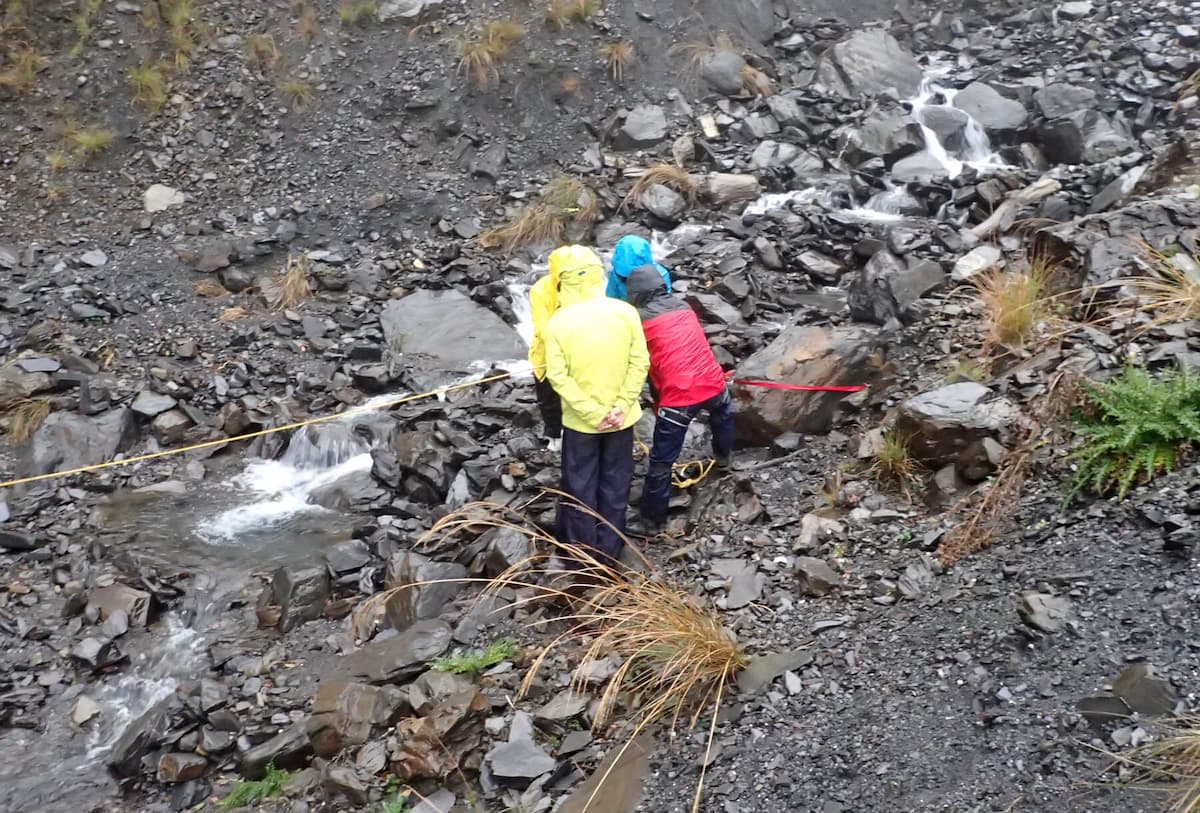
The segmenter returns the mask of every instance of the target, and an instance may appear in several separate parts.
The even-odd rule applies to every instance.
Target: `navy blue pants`
[[[668,514],[673,467],[681,453],[689,425],[696,416],[705,410],[709,413],[714,455],[719,459],[728,459],[732,453],[734,438],[734,423],[731,397],[728,388],[703,403],[685,407],[661,407],[658,411],[649,465],[640,504],[640,514],[649,521],[664,522]]]
[[[633,473],[633,447],[634,431],[632,427],[623,431],[591,434],[564,428],[562,440],[562,490],[604,518],[607,524],[580,510],[567,500],[560,501],[557,514],[558,538],[561,542],[593,550],[600,561],[611,564],[619,560],[624,544],[623,538]]]

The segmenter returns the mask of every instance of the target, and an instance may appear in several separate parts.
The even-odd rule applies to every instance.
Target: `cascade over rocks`
[[[1004,97],[991,86],[982,82],[974,82],[954,95],[953,105],[967,114],[982,126],[989,135],[996,137],[1018,129],[1024,125],[1028,117],[1028,112],[1020,102]]]

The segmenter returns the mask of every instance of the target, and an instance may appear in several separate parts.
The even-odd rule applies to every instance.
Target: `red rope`
[[[859,392],[868,388],[864,385],[840,386],[794,385],[767,381],[744,379],[736,379],[730,376],[729,380],[733,385],[760,387],[774,389],[792,391],[847,393]]]

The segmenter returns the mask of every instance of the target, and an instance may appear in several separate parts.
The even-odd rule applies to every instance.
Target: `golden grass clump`
[[[740,55],[741,51],[726,32],[719,32],[709,40],[693,40],[671,46],[668,50],[669,55],[680,57],[684,63],[684,74],[686,79],[690,81],[698,77],[702,63],[710,55],[721,52],[735,53]]]
[[[165,9],[165,17],[172,46],[175,52],[174,61],[177,68],[184,70],[189,66],[192,56],[199,47],[203,38],[203,29],[197,21],[198,11],[195,0],[170,0]]]
[[[1195,97],[1200,91],[1200,69],[1197,69],[1179,84],[1179,94],[1173,108],[1178,111],[1188,99]]]
[[[306,2],[298,7],[299,14],[293,29],[296,36],[306,42],[312,42],[320,33],[320,23],[316,10]]]
[[[86,126],[74,124],[68,126],[65,138],[66,143],[71,153],[77,160],[85,163],[95,159],[109,149],[115,141],[115,133],[110,129],[102,126],[94,125]]]
[[[1122,754],[1113,754],[1115,767],[1120,767],[1132,775],[1132,784],[1137,787],[1160,791],[1165,795],[1164,810],[1168,813],[1200,813],[1200,715],[1191,713],[1175,717],[1162,724],[1161,733],[1153,740]]]
[[[78,9],[75,15],[71,20],[77,37],[77,41],[71,52],[71,57],[78,57],[83,51],[92,37],[94,21],[103,4],[103,0],[79,0]]]
[[[282,310],[296,307],[312,295],[309,276],[312,265],[305,255],[291,254],[288,259],[278,279],[279,293],[278,308]]]
[[[261,73],[265,74],[274,72],[281,62],[282,55],[273,37],[269,34],[254,34],[247,39],[247,63]]]
[[[229,291],[224,288],[218,281],[210,278],[205,278],[194,282],[192,287],[194,295],[211,298],[219,298],[228,295]]]
[[[54,150],[46,153],[46,160],[47,170],[52,174],[57,174],[64,171],[70,167],[71,163],[70,157],[65,153],[59,150]]]
[[[167,100],[167,77],[166,72],[160,64],[147,64],[131,69],[127,77],[134,103],[142,105],[146,110],[152,113],[161,110]]]
[[[1154,324],[1159,325],[1193,320],[1200,317],[1200,258],[1197,253],[1184,250],[1164,251],[1157,250],[1144,243],[1138,243],[1141,260],[1148,266],[1148,274],[1120,281],[1130,287],[1139,300],[1138,310],[1155,314]]]
[[[293,111],[305,110],[310,107],[315,97],[315,88],[309,81],[297,78],[286,80],[281,86],[280,91],[282,96],[289,109]]]
[[[485,91],[500,80],[499,66],[526,33],[524,26],[517,22],[509,20],[491,20],[478,27],[473,34],[459,38],[455,43],[459,74],[469,78],[480,91]]]
[[[233,323],[249,316],[249,311],[243,307],[239,306],[233,306],[224,309],[218,317],[218,322],[226,324]]]
[[[899,488],[908,493],[923,486],[920,463],[913,455],[911,438],[894,430],[883,434],[879,447],[876,451],[870,469],[871,476],[879,483]]]
[[[548,242],[561,243],[570,223],[590,225],[596,222],[601,214],[600,201],[594,190],[574,178],[561,176],[548,183],[541,191],[537,200],[527,205],[507,224],[484,232],[479,238],[480,244],[486,248],[501,248],[508,254],[523,246]]]
[[[720,707],[739,672],[748,664],[747,656],[732,634],[722,625],[718,612],[700,596],[693,595],[672,584],[659,572],[634,573],[620,565],[601,561],[587,550],[563,544],[551,535],[528,524],[517,510],[496,504],[476,502],[442,518],[418,543],[418,549],[441,546],[462,532],[476,534],[491,527],[524,534],[538,553],[512,567],[487,584],[486,592],[513,590],[524,597],[516,603],[526,605],[546,600],[568,604],[570,613],[559,619],[566,627],[545,644],[532,662],[521,684],[522,695],[532,690],[546,661],[555,656],[581,652],[580,664],[615,656],[622,664],[601,693],[592,727],[601,731],[622,707],[636,720],[630,743],[650,726],[661,721],[673,728],[685,721],[693,729],[707,712],[713,717],[708,739],[710,749]],[[351,629],[369,630],[391,599],[412,586],[402,585],[373,596],[355,610]],[[693,810],[699,809],[704,777],[702,770]],[[574,689],[583,693],[585,676],[576,674]],[[568,567],[563,560],[573,560],[578,567]],[[575,503],[573,510],[588,510]]]
[[[761,96],[766,97],[774,95],[774,86],[769,76],[762,71],[750,65],[745,65],[740,72],[743,85],[743,91],[746,95],[754,97]]]
[[[361,2],[357,0],[342,0],[338,9],[339,20],[343,26],[366,26],[378,22],[379,12],[377,2]]]
[[[581,23],[586,22],[602,10],[604,4],[599,0],[551,0],[546,16],[547,23],[561,30],[573,23]]]
[[[35,433],[51,412],[51,407],[49,401],[45,399],[26,399],[19,402],[8,411],[8,432],[14,443],[23,444]]]
[[[639,202],[642,195],[655,185],[663,185],[680,194],[686,201],[689,208],[696,206],[700,188],[699,184],[687,171],[672,164],[660,163],[646,168],[638,178],[623,202],[622,208],[627,209]]]
[[[1014,348],[1025,345],[1032,337],[1039,324],[1052,316],[1053,298],[1047,293],[1055,267],[1052,263],[1035,260],[1027,268],[1014,271],[994,270],[981,274],[971,281],[976,289],[976,300],[984,308],[987,331],[986,344],[990,347]]]
[[[49,60],[31,46],[24,46],[9,53],[6,62],[7,67],[0,74],[0,88],[5,88],[11,92],[18,94],[26,92],[36,85],[38,74],[49,64]]]
[[[600,54],[603,58],[610,77],[615,81],[622,81],[628,68],[636,59],[636,51],[634,46],[631,42],[624,40],[603,44],[599,49]]]

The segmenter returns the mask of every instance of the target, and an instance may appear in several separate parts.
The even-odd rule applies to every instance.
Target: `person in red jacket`
[[[657,417],[649,465],[640,504],[640,530],[647,534],[659,533],[665,524],[668,513],[673,466],[680,456],[690,422],[700,413],[707,411],[712,432],[713,451],[719,469],[728,470],[733,449],[734,431],[732,403],[725,374],[714,356],[697,316],[686,302],[670,294],[659,272],[652,264],[633,269],[627,281],[628,301],[636,307],[641,318],[651,363],[649,376]]]

